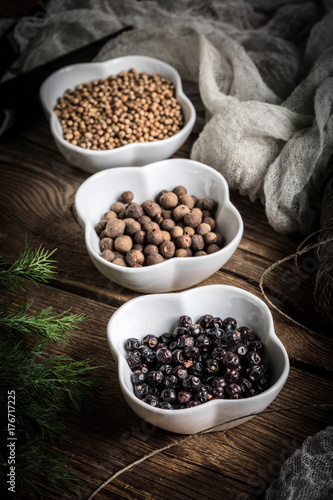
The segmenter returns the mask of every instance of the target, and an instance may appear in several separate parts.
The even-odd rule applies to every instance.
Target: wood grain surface
[[[291,365],[290,375],[283,390],[267,411],[244,424],[225,432],[203,434],[179,443],[182,437],[153,427],[134,414],[123,399],[119,386],[116,366],[111,357],[106,339],[106,326],[110,317],[119,306],[139,294],[109,281],[98,273],[87,254],[83,232],[77,221],[73,204],[76,190],[89,175],[66,163],[54,144],[47,122],[36,99],[32,113],[23,120],[18,117],[15,129],[1,140],[0,163],[1,257],[13,262],[23,248],[25,234],[33,247],[43,244],[48,250],[56,249],[57,275],[49,284],[40,286],[33,291],[35,311],[51,305],[59,313],[70,306],[74,312],[87,314],[88,318],[66,347],[54,345],[54,350],[68,353],[77,359],[88,358],[100,368],[104,382],[87,402],[81,413],[70,411],[66,414],[66,424],[71,441],[58,451],[72,458],[74,472],[79,479],[79,495],[65,498],[86,498],[111,475],[158,448],[173,444],[169,449],[148,459],[121,474],[94,498],[141,500],[188,499],[239,500],[263,498],[265,490],[278,475],[281,465],[306,438],[331,424],[332,408],[320,405],[333,403],[333,368],[331,328],[323,323],[315,308],[312,289],[316,267],[315,251],[296,261],[292,259],[270,273],[264,283],[267,297],[283,311],[315,332],[297,326],[272,308],[276,331],[287,350]],[[258,283],[263,272],[276,261],[296,252],[303,235],[279,235],[268,224],[262,204],[258,201],[253,203],[236,192],[231,192],[231,199],[243,217],[245,229],[239,248],[223,268],[199,285],[222,283],[238,286],[262,298]],[[189,157],[195,136],[191,136],[175,157]],[[48,490],[45,499],[58,500],[60,496],[45,485]],[[23,494],[19,499],[31,497]]]

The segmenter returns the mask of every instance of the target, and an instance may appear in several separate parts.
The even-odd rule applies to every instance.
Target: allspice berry
[[[216,224],[215,220],[211,217],[204,217],[202,221],[202,222],[207,224],[210,225],[212,231],[213,230],[214,230],[216,226]]]
[[[160,226],[164,220],[164,219],[161,214],[158,214],[153,217],[153,221],[157,223]]]
[[[139,250],[142,254],[144,250],[144,245],[136,243],[134,243],[132,249],[133,250]]]
[[[208,233],[211,232],[211,226],[209,224],[202,222],[196,229],[197,234],[199,234],[203,236]]]
[[[151,222],[151,218],[144,214],[145,215],[140,216],[138,219],[138,221],[142,227],[149,222]]]
[[[216,233],[215,233],[211,231],[204,235],[205,244],[206,243],[208,245],[215,243],[216,243],[217,239]]]
[[[162,256],[166,259],[168,259],[174,256],[176,249],[175,244],[171,241],[163,241],[159,247],[159,251]]]
[[[177,248],[175,253],[175,257],[181,257],[181,258],[189,256],[187,254],[187,250],[183,248]]]
[[[145,258],[143,253],[142,252],[138,250],[133,249],[126,253],[125,259],[126,263],[131,267],[135,267],[142,266],[144,262]]]
[[[113,240],[112,238],[104,237],[106,238],[102,238],[99,243],[99,247],[101,251],[106,250],[113,250]]]
[[[164,189],[160,191],[156,197],[156,201],[160,204],[160,199],[163,194],[164,196],[164,194],[169,192],[169,190],[165,189]]]
[[[127,267],[127,265],[124,259],[125,258],[117,257],[112,261],[112,263],[120,266]]]
[[[145,214],[152,218],[159,214],[161,214],[162,209],[160,205],[157,203],[151,200],[147,200],[149,201],[146,201],[141,205]]]
[[[132,236],[137,232],[141,230],[141,226],[139,222],[132,218],[126,218],[123,220],[125,224],[125,234]]]
[[[164,241],[170,241],[171,239],[171,237],[170,232],[166,231],[160,231],[162,232],[163,240]]]
[[[176,239],[181,236],[183,235],[184,230],[178,225],[177,225],[173,228],[172,229],[170,233],[172,239]]]
[[[108,237],[108,236],[105,231],[105,229],[101,231],[99,235],[100,239],[102,239],[106,237]]]
[[[183,236],[178,237],[175,242],[177,248],[181,248],[185,249],[190,247],[191,245],[191,237],[187,235],[183,235]]]
[[[179,197],[179,202],[184,205],[191,209],[194,208],[195,202],[194,198],[190,195],[188,194],[184,194],[180,196]]]
[[[204,249],[205,245],[205,243],[204,238],[200,235],[196,234],[192,236],[191,244],[191,248],[196,252]]]
[[[168,210],[168,209],[172,209],[176,207],[178,204],[178,195],[173,192],[167,192],[161,196],[159,200],[161,207]]]
[[[150,221],[143,226],[144,231],[148,232],[148,231],[160,229],[160,226],[155,222],[150,220]]]
[[[146,232],[142,230],[140,230],[136,232],[133,237],[133,241],[138,244],[144,245],[146,238]]]
[[[199,226],[200,223],[201,225],[202,219],[202,215],[197,211],[193,209],[188,212],[190,213],[185,214],[183,219],[185,224],[190,227],[195,228]]]
[[[195,234],[195,230],[194,228],[189,226],[185,226],[183,230],[184,235],[193,236]]]
[[[111,219],[107,224],[105,230],[105,236],[112,238],[116,238],[124,234],[125,228],[125,223],[123,220],[115,219]]]
[[[162,210],[161,215],[165,221],[166,218],[167,219],[172,219],[172,210]]]
[[[197,201],[196,206],[202,210],[207,210],[212,211],[216,208],[216,204],[215,200],[206,198],[202,198]]]
[[[101,257],[108,261],[108,262],[112,262],[115,257],[115,254],[109,249],[104,249],[101,253]]]
[[[96,224],[94,228],[97,234],[100,235],[101,233],[105,228],[108,221],[105,219],[103,219]]]
[[[159,229],[152,229],[147,231],[146,239],[149,244],[159,245],[163,240],[163,235],[161,230]]]
[[[175,221],[171,219],[165,219],[161,224],[161,229],[167,231],[171,232],[172,228],[175,227]]]
[[[158,247],[157,246],[152,244],[148,244],[144,249],[144,251],[143,252],[145,256],[147,256],[154,253],[158,253],[159,251]]]
[[[184,217],[184,216],[190,212],[190,209],[184,205],[179,205],[173,210],[172,215],[173,213],[173,219],[177,222],[181,221]]]
[[[180,186],[176,186],[173,190],[174,193],[178,195],[176,196],[180,196],[184,194],[187,194],[187,190],[186,187],[179,185]]]
[[[143,209],[140,204],[139,204],[135,202],[131,202],[127,207],[125,213],[126,213],[126,217],[136,219],[134,220],[140,219],[138,218],[144,214]]]
[[[209,254],[217,252],[219,249],[220,251],[220,247],[214,243],[209,245],[208,245],[205,250],[207,254]]]
[[[124,235],[117,237],[114,242],[114,249],[123,254],[130,251],[132,247],[133,243],[133,242],[131,237],[127,235]]]
[[[222,248],[224,244],[224,237],[219,233],[217,232],[215,233],[217,238],[216,243],[218,246]]]
[[[133,192],[129,191],[124,191],[120,196],[119,200],[125,204],[129,204],[133,201],[134,197],[134,196]]]
[[[153,265],[160,263],[164,261],[164,259],[162,255],[158,253],[150,253],[146,258],[146,263],[148,266]]]
[[[117,213],[115,211],[111,210],[111,211],[106,212],[103,217],[103,219],[108,220],[115,218],[117,218]]]
[[[111,205],[111,210],[118,214],[121,212],[125,211],[126,207],[125,204],[119,201],[116,202]]]

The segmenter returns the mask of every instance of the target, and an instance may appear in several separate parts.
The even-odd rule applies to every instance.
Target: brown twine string
[[[136,466],[142,463],[148,459],[173,447],[184,443],[189,440],[202,435],[220,426],[221,424],[217,424],[202,431],[188,435],[169,444],[153,451],[145,455],[121,469],[111,476],[98,487],[87,499],[91,500],[102,490],[115,479],[126,471],[131,470]],[[288,411],[295,411],[301,409],[318,408],[329,408],[333,407],[333,404],[323,403],[325,404],[301,405],[297,405],[290,407],[279,409],[266,409],[259,412],[255,412],[239,417],[228,420],[222,424],[227,424],[249,417],[252,417],[269,413],[282,413]],[[227,429],[220,432],[223,433],[227,433]]]
[[[269,304],[269,305],[283,316],[296,325],[308,331],[308,332],[318,334],[305,325],[299,322],[293,318],[289,315],[285,313],[270,300],[265,292],[263,284],[265,277],[274,269],[285,262],[295,258],[297,263],[297,257],[313,249],[321,247],[321,246],[333,241],[333,236],[325,240],[311,244],[310,244],[290,255],[274,263],[268,268],[265,271],[262,275],[259,281],[259,286],[262,293],[265,299]],[[312,236],[317,233],[312,233],[314,234],[308,236],[298,247],[299,248]]]
[[[314,293],[314,298],[318,309],[320,313],[327,321],[333,325],[333,245],[329,245],[325,248],[322,248],[318,253],[318,265],[315,282]],[[321,226],[322,230],[321,239],[327,239],[333,235],[333,157],[329,168],[330,172],[326,183],[323,195],[321,211]]]

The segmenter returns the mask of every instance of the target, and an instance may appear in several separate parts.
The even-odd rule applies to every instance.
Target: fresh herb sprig
[[[0,387],[0,419],[3,435],[8,434],[7,415],[8,391],[14,391],[17,404],[15,412],[15,430],[18,446],[15,459],[16,481],[16,493],[30,492],[38,497],[42,491],[42,484],[46,484],[62,493],[70,491],[75,485],[76,479],[70,471],[70,459],[59,449],[62,441],[67,439],[63,413],[67,410],[67,399],[78,410],[88,389],[93,387],[96,381],[95,367],[90,365],[89,360],[76,360],[65,354],[56,354],[51,347],[56,347],[55,342],[63,344],[74,340],[71,335],[82,323],[86,318],[83,314],[73,314],[68,310],[56,314],[50,306],[37,313],[32,313],[33,299],[24,300],[19,304],[14,304],[15,292],[17,288],[26,292],[31,290],[31,283],[47,283],[54,275],[55,269],[54,262],[51,258],[54,252],[45,250],[42,246],[33,251],[26,241],[25,249],[11,266],[6,262],[0,264],[0,287],[3,296],[0,302],[0,364],[1,368]],[[2,438],[0,446],[0,490],[8,493],[7,476],[9,470],[7,440]]]
[[[25,290],[29,290],[30,287],[26,280],[28,280],[36,283],[38,282],[45,283],[54,277],[55,269],[54,265],[55,261],[50,259],[56,250],[48,251],[42,245],[36,250],[31,249],[27,240],[25,240],[25,247],[23,251],[12,265],[8,265],[8,262],[4,262],[0,263],[0,289],[12,290],[13,286]]]

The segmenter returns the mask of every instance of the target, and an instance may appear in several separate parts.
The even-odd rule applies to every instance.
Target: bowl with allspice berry
[[[236,250],[243,234],[243,221],[238,211],[230,201],[227,182],[218,171],[202,163],[186,159],[169,159],[138,167],[123,167],[104,170],[89,177],[78,189],[75,199],[75,206],[79,221],[85,232],[85,244],[90,257],[96,268],[106,277],[117,284],[142,293],[159,293],[185,289],[201,282],[216,272],[226,263]]]
[[[90,173],[109,168],[125,166],[139,166],[171,157],[187,139],[195,123],[196,113],[193,105],[183,91],[180,75],[173,67],[155,58],[134,55],[98,62],[77,64],[60,69],[46,79],[40,88],[40,97],[45,113],[49,120],[52,134],[58,148],[68,162]]]

